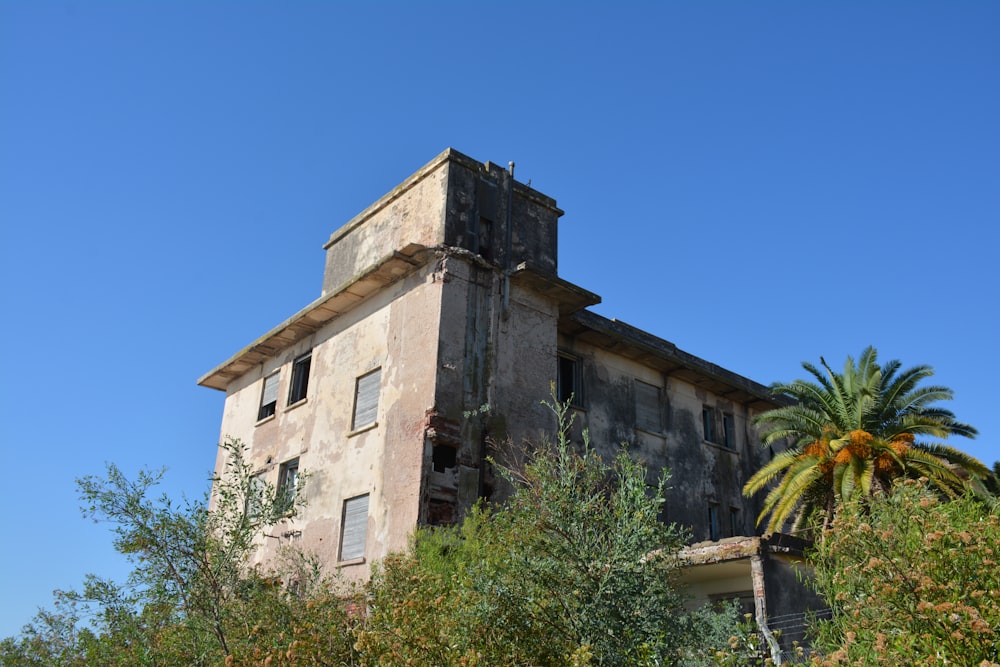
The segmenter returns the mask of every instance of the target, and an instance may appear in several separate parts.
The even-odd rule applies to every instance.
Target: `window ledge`
[[[373,429],[377,428],[378,422],[376,421],[366,425],[358,428],[348,432],[347,437],[349,438]]]
[[[277,413],[275,413],[263,418],[255,422],[255,426],[259,426],[274,420]]]
[[[666,432],[662,430],[655,430],[644,428],[640,426],[636,426],[635,428],[637,432],[646,434],[660,438],[666,438],[667,436]]]
[[[703,440],[703,444],[707,445],[712,447],[735,455],[739,455],[738,449],[728,447],[722,444],[706,440]]]
[[[308,397],[305,397],[293,403],[287,405],[285,409],[286,411],[294,409],[308,402]]]
[[[367,563],[365,557],[361,557],[354,559],[348,560],[338,561],[336,565],[338,568],[356,565]]]

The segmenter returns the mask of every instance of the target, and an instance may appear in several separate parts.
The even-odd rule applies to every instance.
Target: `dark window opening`
[[[718,512],[718,507],[714,504],[710,504],[708,507],[709,531],[709,539],[714,541],[720,539],[720,532]]]
[[[739,519],[739,510],[735,508],[730,508],[730,536],[739,536],[742,532]]]
[[[434,445],[432,454],[433,468],[435,472],[443,472],[448,468],[454,468],[457,463],[457,449],[450,445]]]
[[[708,442],[716,442],[715,411],[712,407],[703,407],[703,426],[704,440]]]
[[[289,406],[306,398],[311,364],[311,351],[296,359],[293,364],[291,384],[288,401]]]
[[[276,405],[278,394],[279,373],[275,372],[264,379],[258,415],[258,421],[274,415],[276,411]]]
[[[557,400],[563,403],[569,402],[575,406],[582,406],[580,368],[579,361],[572,357],[560,355],[558,359],[557,384]]]
[[[728,448],[735,448],[735,427],[733,414],[725,413],[723,415],[723,444]]]

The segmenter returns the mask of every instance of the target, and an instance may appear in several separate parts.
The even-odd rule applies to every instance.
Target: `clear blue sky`
[[[77,586],[87,571],[120,578],[127,569],[111,550],[108,530],[80,518],[74,480],[114,461],[130,474],[143,466],[168,466],[167,493],[203,494],[215,454],[224,394],[195,386],[196,378],[320,295],[324,242],[331,232],[449,145],[482,161],[516,161],[517,178],[556,198],[566,212],[560,230],[560,274],[605,298],[596,311],[650,331],[703,358],[765,383],[801,377],[801,360],[836,363],[874,343],[885,360],[931,364],[957,398],[948,406],[982,432],[978,440],[952,442],[990,464],[1000,458],[998,222],[1000,211],[1000,2],[774,2],[540,3],[112,2],[0,1],[0,258],[2,262],[2,449],[5,473],[0,504],[8,513],[0,559],[0,635],[14,634],[57,589]]]

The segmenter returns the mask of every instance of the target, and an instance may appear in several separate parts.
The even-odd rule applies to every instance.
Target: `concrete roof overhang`
[[[616,319],[608,319],[588,310],[576,310],[560,318],[559,325],[560,333],[615,353],[662,372],[671,377],[676,377],[725,399],[760,410],[772,409],[784,405],[783,401],[771,394],[767,387],[679,349],[672,343]]]
[[[719,577],[722,573],[736,575],[748,570],[747,566],[751,558],[765,553],[795,560],[803,560],[811,542],[788,534],[773,533],[763,537],[737,537],[727,538],[717,541],[697,543],[683,548],[678,555],[681,568],[689,582],[704,580]]]
[[[241,350],[229,359],[199,378],[198,385],[225,391],[230,383],[257,365],[262,363],[282,350],[315,332],[339,315],[347,311],[381,288],[400,279],[428,262],[433,252],[423,245],[412,244],[383,257],[366,270],[355,276],[340,287],[325,294]]]
[[[511,274],[512,281],[542,295],[552,299],[558,303],[560,318],[601,302],[601,297],[561,278],[537,269],[531,263],[523,262],[517,266]]]

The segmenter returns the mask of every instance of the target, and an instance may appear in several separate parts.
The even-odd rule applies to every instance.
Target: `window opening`
[[[661,406],[661,388],[641,381],[635,380],[635,418],[637,427],[644,430],[658,433],[663,431],[663,424]]]
[[[369,502],[369,494],[344,500],[341,532],[340,561],[347,561],[363,558],[365,553]]]
[[[710,442],[716,442],[715,415],[715,410],[712,408],[707,406],[703,408],[703,426],[704,440]]]
[[[718,506],[715,504],[709,504],[708,508],[709,528],[709,539],[714,541],[720,539],[720,533],[718,511]]]
[[[281,465],[280,470],[276,501],[276,510],[280,515],[291,511],[294,505],[299,481],[299,459],[295,458]]]
[[[568,402],[575,406],[582,406],[582,384],[580,376],[580,365],[578,359],[564,355],[559,355],[557,374],[557,400],[563,403]]]
[[[448,468],[452,468],[456,466],[457,462],[457,448],[447,445],[438,444],[434,445],[432,455],[433,468],[435,472],[443,472]]]
[[[263,501],[267,485],[264,478],[264,473],[258,473],[253,475],[250,481],[250,487],[244,501],[244,514],[252,521],[257,522],[261,517]]]
[[[471,250],[489,261],[493,258],[493,224],[497,216],[497,189],[495,185],[487,181],[480,180],[477,191],[478,226],[473,234]]]
[[[733,414],[725,413],[723,415],[723,444],[728,448],[735,448],[735,427]]]
[[[276,411],[276,405],[278,394],[279,372],[275,372],[264,378],[258,414],[258,421],[274,415]]]
[[[377,418],[378,404],[380,387],[381,369],[377,369],[356,379],[355,403],[352,424],[352,431],[375,423]]]
[[[296,359],[293,364],[292,371],[292,376],[288,402],[289,406],[306,398],[311,364],[311,351]]]

